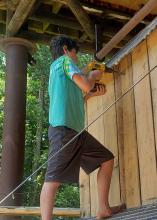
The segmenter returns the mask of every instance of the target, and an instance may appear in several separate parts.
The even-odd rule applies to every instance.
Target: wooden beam
[[[21,0],[10,0],[12,1],[9,0],[10,4],[12,5],[11,9],[15,10],[20,1]]]
[[[85,32],[84,32],[82,36],[80,38],[80,34],[78,30],[71,29],[63,27],[58,27],[54,25],[49,25],[44,31],[43,29],[44,27],[41,21],[37,22],[30,20],[28,22],[28,30],[32,32],[32,31],[40,34],[45,33],[45,34],[54,35],[65,34],[70,37],[82,43],[86,44],[88,42],[92,42],[88,37]],[[103,36],[103,46],[111,39],[114,34],[113,32],[112,35],[108,36],[104,31]],[[120,48],[124,46],[127,42],[127,40],[123,40],[123,41],[119,43],[119,44],[114,47],[116,48]],[[106,27],[106,29],[110,30],[110,27]]]
[[[64,34],[75,39],[78,39],[79,37],[79,31],[77,30],[75,30],[63,27],[58,27],[53,25],[49,25],[45,30],[45,32],[43,28],[44,28],[43,24],[40,22],[29,21],[28,24],[28,30],[34,31],[41,34],[43,33],[47,33],[51,35],[55,35]]]
[[[93,5],[92,3],[87,3],[83,2],[82,5],[82,6],[87,12],[91,10],[91,9],[95,9],[99,11],[102,11],[101,18],[104,19],[104,18],[109,19],[117,19],[128,22],[136,12],[137,11],[133,11],[132,13],[123,12],[119,10],[116,10],[113,8],[112,7],[109,9],[104,6]],[[140,23],[148,24],[151,20],[152,19],[145,18],[147,19],[143,19]],[[126,10],[127,12],[127,8],[125,8]]]
[[[6,14],[4,10],[0,10],[0,23],[5,24],[6,24]]]
[[[63,4],[58,2],[54,2],[53,5],[53,6],[52,10],[53,14],[58,14],[59,11],[63,5]]]
[[[38,15],[34,15],[30,17],[29,16],[29,21],[43,22],[41,23],[46,24],[50,23],[49,24],[57,25],[61,27],[67,27],[65,28],[76,30],[83,31],[83,30],[80,24],[76,21],[68,18],[69,17],[57,15],[52,14],[51,16]],[[112,25],[112,26],[107,24],[107,21],[104,21],[103,29],[104,27],[103,37],[107,37],[111,38],[112,37],[117,33],[120,28],[121,27],[116,26],[116,24]],[[80,38],[81,41],[87,40],[88,36],[86,33],[87,32],[83,32],[82,36]],[[125,42],[130,40],[133,36],[131,35],[127,35],[125,39]],[[90,42],[90,39],[89,40]]]
[[[43,22],[43,34],[49,26],[49,23],[47,22]]]
[[[43,32],[43,26],[42,22],[40,22],[28,21],[28,30],[29,30],[42,34]]]
[[[6,36],[9,37],[8,30],[7,32],[7,27],[10,21],[11,20],[14,13],[12,8],[13,2],[8,0],[6,0],[7,4],[6,17]]]
[[[67,4],[66,0],[44,0],[44,4],[53,5],[54,1],[55,2],[63,4]]]
[[[5,215],[22,216],[26,215],[27,217],[28,215],[35,216],[40,216],[40,208],[38,207],[16,207],[13,206],[7,207],[4,206],[0,207],[0,215]],[[80,209],[78,208],[54,208],[53,215],[57,216],[72,217],[80,217]]]
[[[80,42],[84,42],[88,37],[88,36],[84,31],[80,38]]]
[[[35,3],[29,13],[30,16],[34,14],[36,12],[43,2],[43,0],[36,0]]]
[[[16,10],[15,9],[17,6],[20,0],[9,0],[9,3],[11,7],[10,9],[12,10]],[[0,9],[5,10],[7,10],[8,6],[7,0],[0,0]]]
[[[79,1],[80,0],[66,0],[67,3],[73,13],[79,22],[82,26],[84,30],[90,38],[92,40],[94,40],[95,37],[94,32],[94,25],[91,20],[87,13],[85,11],[82,7]]]
[[[45,34],[47,33],[42,34],[36,33],[32,31],[33,32],[29,31],[30,32],[26,31],[20,31],[17,35],[17,37],[21,37],[29,40],[35,43],[38,43],[50,45],[49,44],[52,38],[56,36],[57,35],[56,33],[49,35],[51,34]],[[95,52],[95,44],[90,42],[83,42],[85,43],[79,42],[79,38],[77,41],[78,41],[79,48],[81,52],[90,53],[90,54]]]
[[[82,27],[81,26],[78,22],[68,18],[64,16],[61,16],[52,14],[51,16],[38,15],[34,15],[30,17],[29,16],[29,20],[38,21],[45,22],[51,24],[60,26],[70,28],[75,30],[79,30],[82,31]]]
[[[47,33],[41,34],[31,31],[21,31],[15,36],[18,37],[24,38],[33,42],[34,43],[50,45],[49,44],[52,38],[56,36],[58,34],[45,34]],[[78,40],[80,39],[74,39],[77,40],[79,46],[79,50],[80,52],[92,54],[95,53],[95,43],[93,42],[83,42],[83,43]],[[4,38],[5,36],[5,26],[4,24],[0,24],[0,38]],[[117,52],[117,48],[114,48],[109,55],[111,57]]]
[[[99,60],[103,59],[112,49],[116,45],[123,39],[127,36],[127,34],[131,32],[146,16],[157,6],[157,1],[155,0],[150,0],[134,15],[126,25],[124,25],[122,29],[108,42],[106,46],[99,51],[96,55]]]
[[[33,7],[34,4],[36,0],[21,0],[17,7],[17,8],[7,28],[7,30],[10,36],[14,36],[18,31],[22,25],[29,14],[29,13]]]
[[[63,27],[58,28],[58,27],[50,25],[45,31],[45,33],[47,33],[51,35],[52,34],[58,35],[63,34],[64,34],[70,37],[71,38],[76,39],[74,40],[78,40],[79,38],[79,31],[70,29]]]
[[[115,19],[119,19],[123,21],[127,21],[130,20],[136,11],[135,11],[132,13],[127,13],[127,9],[129,8],[125,8],[126,10],[126,12],[123,12],[119,10],[118,12],[118,10],[114,10],[114,8],[108,9],[104,6],[95,5],[91,3],[82,2],[81,4],[84,10],[85,8],[86,12],[90,12],[90,9],[94,9],[102,11],[101,19],[102,18],[108,18]],[[56,2],[61,3],[67,5],[67,1],[65,0],[45,0],[44,3],[50,5],[54,4],[51,2]],[[146,25],[152,20],[148,18],[144,19],[139,23],[147,24]]]
[[[35,33],[37,32],[31,31],[20,31],[17,35],[17,37],[19,37],[27,39],[33,42],[34,43],[46,44],[47,45],[49,44],[52,37],[54,37],[53,35],[45,34]]]
[[[6,9],[7,7],[7,5],[6,0],[1,0],[0,3],[0,8],[2,9]]]
[[[0,34],[4,36],[5,36],[6,30],[6,25],[1,23],[0,26]]]

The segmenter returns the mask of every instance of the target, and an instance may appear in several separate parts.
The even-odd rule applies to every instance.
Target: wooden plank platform
[[[148,205],[142,206],[138,208],[134,208],[128,209],[125,211],[119,214],[118,214],[111,218],[109,218],[107,219],[114,220],[157,220],[157,202],[156,204],[150,205]],[[79,219],[82,220],[95,220],[95,218],[81,218],[83,219]]]
[[[40,216],[40,208],[38,207],[23,207],[5,206],[0,206],[0,215],[17,215],[24,216],[22,215],[31,216]],[[56,216],[73,217],[80,217],[80,209],[78,208],[54,208],[54,210],[53,214]]]
[[[157,220],[157,203],[156,203],[149,205],[145,205],[138,208],[132,208],[128,209],[123,212],[113,216],[112,218],[108,218],[108,219],[113,220]],[[40,211],[39,207],[5,207],[0,206],[0,215],[32,215],[30,216],[40,215]],[[94,217],[86,218],[80,218],[80,209],[74,208],[55,208],[54,211],[54,215],[58,216],[69,217],[76,217],[76,219],[83,220],[95,220],[95,218]]]

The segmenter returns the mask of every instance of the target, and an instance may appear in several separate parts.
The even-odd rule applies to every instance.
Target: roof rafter
[[[68,18],[68,17],[57,15],[53,15],[53,14],[50,16],[45,17],[44,15],[34,15],[30,17],[29,16],[29,20],[39,21],[44,22],[49,22],[47,23],[57,25],[59,26],[68,27],[72,29],[79,30],[81,31],[82,29],[81,25],[78,22]]]
[[[17,8],[11,20],[8,25],[7,30],[7,31],[9,35],[10,36],[14,36],[18,31],[22,25],[29,14],[34,5],[34,3],[37,1],[35,0],[21,0],[17,7]]]
[[[69,7],[79,22],[82,26],[84,30],[90,38],[90,39],[94,40],[95,37],[94,32],[94,25],[91,20],[87,13],[86,12],[82,7],[79,0],[66,0],[67,3]]]
[[[53,14],[57,14],[61,8],[63,4],[59,2],[54,2],[53,5],[52,12]]]

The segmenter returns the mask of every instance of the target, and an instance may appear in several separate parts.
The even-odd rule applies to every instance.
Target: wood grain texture
[[[125,190],[126,204],[128,208],[132,207],[136,207],[140,205],[141,204],[140,197],[140,188],[139,175],[138,154],[137,146],[136,131],[135,111],[134,100],[134,94],[132,89],[125,97],[124,97],[122,102],[123,106],[123,127],[124,131],[123,135],[124,139],[124,155],[125,177]],[[132,86],[133,82],[131,56],[129,55],[123,59],[120,64],[120,70],[126,74],[122,75],[121,76],[122,88],[122,92],[123,94]]]
[[[153,121],[152,108],[152,103],[151,98],[150,81],[149,76],[145,77],[134,89],[135,103],[136,114],[137,136],[138,150],[139,162],[140,172],[141,192],[141,196],[143,204],[151,202],[157,195],[157,186],[156,188],[157,183],[156,162],[156,154],[155,150],[154,131]],[[135,48],[132,54],[133,78],[133,82],[137,81],[140,77],[148,72],[148,60],[147,53],[146,40],[139,45],[139,46]]]
[[[150,73],[151,85],[152,98],[153,108],[153,113],[154,125],[155,132],[156,148],[157,151],[157,68],[156,68]],[[147,41],[148,51],[149,62],[149,66],[150,70],[156,66],[157,64],[157,40],[156,42],[157,36],[157,29],[148,37]]]

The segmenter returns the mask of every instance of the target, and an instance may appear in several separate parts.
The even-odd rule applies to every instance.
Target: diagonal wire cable
[[[71,143],[82,133],[88,128],[95,122],[104,114],[114,105],[120,100],[127,94],[137,85],[148,75],[157,67],[157,65],[156,65],[144,75],[141,77],[139,77],[137,81],[127,90],[118,98],[113,102],[100,114],[90,123],[76,135],[68,142],[58,151],[54,154],[40,166],[30,175],[15,188],[8,194],[2,199],[0,200],[0,204],[1,204],[11,196],[13,195],[16,190],[17,190],[29,180],[31,179],[34,174],[35,174],[45,166],[49,161],[50,160],[54,157],[64,149]]]

